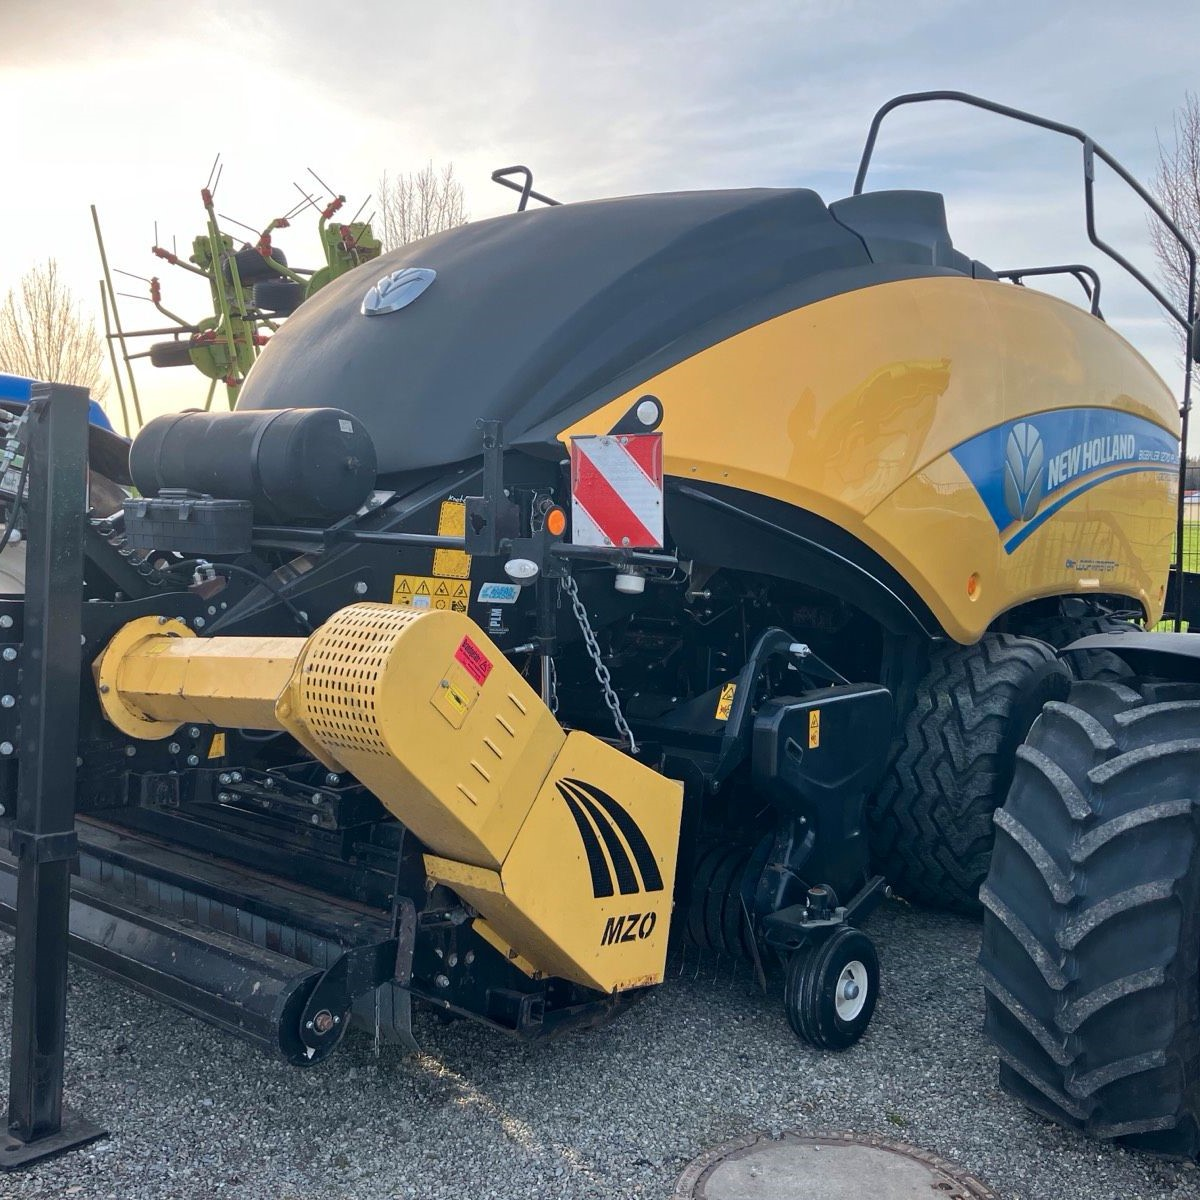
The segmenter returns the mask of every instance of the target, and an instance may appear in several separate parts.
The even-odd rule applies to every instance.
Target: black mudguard
[[[1141,632],[1134,631],[1126,633],[1103,633],[1084,637],[1063,648],[1063,652],[1081,650],[1103,650],[1111,652],[1126,662],[1135,674],[1156,676],[1185,680],[1200,680],[1200,636],[1189,633]]]

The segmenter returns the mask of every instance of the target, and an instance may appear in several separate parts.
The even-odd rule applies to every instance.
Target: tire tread
[[[868,828],[876,866],[902,896],[919,903],[969,912],[979,912],[978,889],[985,876],[994,835],[992,817],[1012,778],[1014,753],[1045,700],[1066,697],[1070,677],[1048,644],[1026,637],[989,632],[976,646],[941,645],[930,650],[925,674],[912,693],[912,703],[900,729],[885,777],[868,805]]]
[[[1128,679],[1076,683],[1067,702],[1048,705],[1019,752],[1011,792],[995,818],[996,848],[982,894],[985,910],[981,962],[986,1000],[985,1028],[998,1050],[1001,1084],[1029,1107],[1060,1124],[1156,1151],[1193,1157],[1200,1155],[1200,706],[1185,700],[1155,704],[1155,686]]]

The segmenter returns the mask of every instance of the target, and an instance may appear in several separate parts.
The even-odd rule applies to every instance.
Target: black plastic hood
[[[271,340],[245,382],[238,408],[339,407],[359,417],[375,440],[381,474],[462,461],[479,453],[478,419],[501,419],[508,443],[547,442],[559,428],[666,367],[746,327],[825,295],[913,274],[962,273],[925,252],[889,260],[902,266],[874,267],[867,239],[852,229],[855,200],[839,203],[837,218],[813,191],[802,189],[758,189],[648,195],[543,208],[469,224],[402,248],[337,279],[304,304]],[[367,292],[379,279],[407,266],[431,269],[437,276],[411,303],[393,312],[368,316],[361,311]],[[893,192],[907,228],[913,226],[915,197],[919,225],[949,243],[940,196]],[[874,193],[872,219],[879,224],[880,193]]]

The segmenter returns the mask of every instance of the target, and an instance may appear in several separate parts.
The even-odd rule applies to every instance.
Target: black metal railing
[[[995,272],[998,278],[1009,280],[1019,286],[1023,286],[1023,282],[1026,277],[1040,277],[1058,275],[1069,275],[1078,281],[1088,300],[1091,313],[1099,319],[1104,319],[1100,306],[1101,281],[1098,273],[1091,267],[1084,264],[1065,264],[1059,265],[1001,270]]]
[[[490,178],[502,186],[519,193],[518,212],[524,212],[531,198],[549,206],[558,206],[562,203],[533,189],[533,175],[531,169],[523,165],[515,165],[494,170]],[[519,182],[509,177],[515,175],[523,176],[523,182]]]

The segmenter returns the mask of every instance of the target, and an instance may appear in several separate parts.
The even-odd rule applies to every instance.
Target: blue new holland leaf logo
[[[1036,514],[1045,490],[1045,454],[1042,439],[1036,427],[1026,421],[1014,425],[1007,440],[1003,486],[1005,502],[1012,519],[1027,522]]]
[[[1081,407],[1049,410],[994,426],[955,446],[952,453],[979,496],[1001,537],[1004,550],[1010,555],[1067,504],[1096,487],[1133,472],[1157,476],[1162,489],[1170,491],[1178,474],[1179,442],[1174,433],[1142,417],[1114,408]]]

